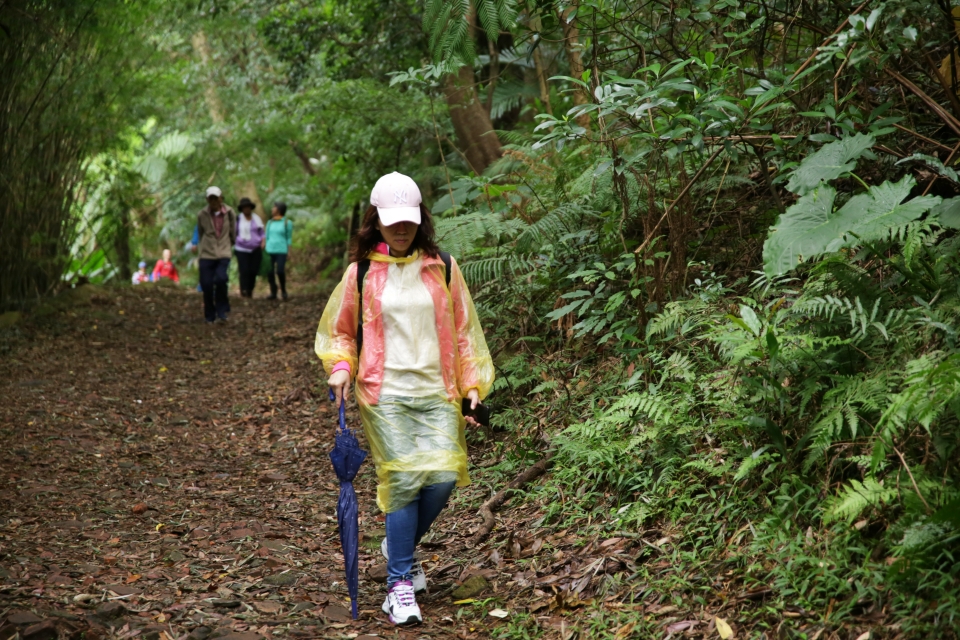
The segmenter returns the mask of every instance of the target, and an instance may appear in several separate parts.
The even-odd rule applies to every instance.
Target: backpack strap
[[[356,336],[357,352],[358,356],[362,349],[363,339],[363,310],[362,312],[364,278],[369,270],[371,262],[368,258],[358,261],[357,274],[358,308],[358,324]],[[439,255],[445,267],[445,281],[448,289],[451,281],[452,259],[449,253],[441,251]]]

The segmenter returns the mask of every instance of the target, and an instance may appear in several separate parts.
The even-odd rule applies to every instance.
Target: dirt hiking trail
[[[338,486],[328,458],[337,415],[321,392],[322,370],[311,348],[324,299],[294,295],[288,303],[232,298],[233,312],[227,325],[204,325],[199,294],[174,288],[146,286],[137,288],[87,288],[72,293],[70,304],[55,307],[5,337],[0,368],[0,469],[0,637],[58,637],[218,638],[236,640],[278,636],[329,637],[455,637],[468,627],[453,624],[450,587],[467,563],[454,552],[458,517],[476,520],[476,512],[451,505],[436,523],[427,567],[433,594],[423,599],[425,625],[409,630],[394,630],[379,610],[385,588],[367,574],[377,574],[384,523],[374,504],[373,465],[366,463],[356,483],[361,509],[361,620],[349,620],[335,514]]]
[[[575,621],[603,578],[633,567],[620,539],[584,539],[573,532],[527,531],[527,525],[543,514],[538,504],[503,505],[491,539],[475,549],[466,544],[481,523],[477,507],[505,485],[520,469],[498,470],[490,448],[470,446],[472,486],[457,491],[421,546],[431,594],[418,598],[426,618],[421,626],[396,630],[379,609],[385,594],[385,564],[378,547],[384,535],[383,517],[376,508],[374,464],[365,462],[355,484],[360,505],[360,620],[350,620],[335,512],[339,488],[328,457],[336,425],[336,410],[326,397],[325,376],[312,348],[324,297],[295,293],[287,303],[231,297],[233,311],[226,325],[203,323],[200,294],[182,288],[144,285],[139,287],[82,287],[57,296],[0,336],[0,639],[135,638],[146,640],[248,640],[277,637],[371,638],[474,638],[500,634],[526,614],[524,637],[570,638]],[[624,610],[623,593],[605,599],[603,607]],[[360,426],[354,409],[347,421]]]

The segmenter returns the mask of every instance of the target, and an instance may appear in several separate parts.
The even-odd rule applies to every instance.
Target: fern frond
[[[773,461],[775,457],[771,454],[766,452],[766,446],[754,452],[742,461],[733,479],[734,482],[739,482],[749,477],[754,470]]]
[[[520,274],[527,274],[533,272],[536,268],[534,256],[517,255],[512,253],[503,255],[470,260],[460,264],[462,273],[469,284],[482,284],[503,279],[507,276],[513,277]]]
[[[523,252],[534,251],[547,242],[552,241],[567,233],[571,233],[581,227],[585,219],[596,217],[596,213],[575,203],[570,203],[556,208],[525,228],[517,237],[516,244],[518,251]]]
[[[851,522],[855,519],[865,510],[870,507],[878,508],[888,503],[896,497],[898,493],[896,488],[886,488],[874,478],[868,476],[862,483],[856,480],[851,480],[850,484],[844,487],[828,509],[826,515],[828,520],[833,521],[842,519]]]
[[[498,9],[494,0],[475,0],[474,2],[476,13],[489,41],[494,43],[498,40],[500,28]]]

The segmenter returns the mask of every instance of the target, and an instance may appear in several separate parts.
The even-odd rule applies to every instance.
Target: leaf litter
[[[483,523],[477,509],[489,496],[489,487],[510,481],[476,464],[493,456],[492,449],[474,445],[470,452],[474,486],[459,490],[422,545],[431,591],[420,599],[426,619],[420,628],[394,629],[380,611],[386,569],[378,547],[384,533],[383,517],[375,506],[374,465],[365,464],[355,483],[360,503],[360,620],[351,621],[334,510],[339,489],[327,456],[336,426],[336,412],[326,400],[323,371],[313,353],[313,334],[324,300],[312,294],[295,295],[289,303],[237,299],[228,325],[204,326],[198,294],[168,287],[113,288],[89,287],[85,302],[54,316],[28,321],[0,336],[0,478],[0,638],[138,638],[148,640],[252,640],[270,637],[484,638],[519,619],[541,637],[567,638],[600,608],[612,614],[634,612],[658,623],[664,637],[723,637],[730,627],[707,611],[681,612],[632,580],[642,559],[654,570],[674,570],[671,562],[647,555],[671,539],[661,531],[585,537],[585,531],[529,529],[546,505],[515,500],[498,513],[492,536],[478,547],[469,544]],[[611,629],[618,638],[634,637],[636,621]],[[649,605],[633,601],[639,592],[653,597]],[[609,576],[619,588],[603,586]],[[355,409],[347,419],[358,425]]]

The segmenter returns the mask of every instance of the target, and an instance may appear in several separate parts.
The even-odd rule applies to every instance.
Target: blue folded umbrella
[[[352,482],[368,453],[361,449],[358,441],[352,430],[347,428],[345,416],[345,404],[342,400],[339,407],[339,427],[336,434],[334,447],[329,455],[335,471],[340,482],[340,491],[337,507],[338,525],[345,566],[346,579],[351,600],[353,620],[358,618],[358,586],[359,580],[358,557],[359,535],[358,528],[358,503]],[[334,401],[335,397],[331,389],[329,398]]]

